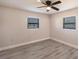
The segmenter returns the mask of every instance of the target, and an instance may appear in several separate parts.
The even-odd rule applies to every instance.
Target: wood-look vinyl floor
[[[5,51],[0,52],[0,59],[78,59],[77,56],[77,51],[78,53],[77,49],[67,46],[63,44],[59,43],[55,41],[49,40],[45,40],[47,41],[44,41],[36,43],[31,44],[26,46],[20,47],[13,49]]]

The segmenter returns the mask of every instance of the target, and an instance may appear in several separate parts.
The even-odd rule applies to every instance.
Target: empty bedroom
[[[0,0],[0,59],[78,59],[78,4],[77,6],[78,2],[77,0]]]

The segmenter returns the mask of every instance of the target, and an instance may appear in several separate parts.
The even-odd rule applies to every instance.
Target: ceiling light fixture
[[[45,9],[49,10],[52,8],[48,7]]]

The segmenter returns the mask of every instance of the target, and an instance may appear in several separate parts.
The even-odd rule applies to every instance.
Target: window
[[[76,29],[76,17],[74,16],[70,16],[72,17],[65,17],[63,20],[63,28],[66,29]]]
[[[29,17],[27,19],[28,24],[27,22],[27,28],[30,29],[34,29],[39,28],[39,18]]]

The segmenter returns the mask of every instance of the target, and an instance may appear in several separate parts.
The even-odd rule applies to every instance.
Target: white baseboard
[[[49,37],[41,39],[40,39],[28,42],[15,45],[8,46],[6,47],[0,48],[0,51],[2,51],[14,48],[26,45],[34,43],[39,42],[46,40],[50,40],[48,39],[55,40],[56,41],[64,44],[72,47],[77,49],[79,48],[75,45],[73,45],[64,41],[53,38],[53,39]]]
[[[67,42],[54,38],[51,38],[51,40],[55,40],[56,41],[64,44],[74,48],[77,49],[78,49],[78,46],[76,45],[71,44]]]
[[[15,45],[8,46],[6,47],[0,48],[0,51],[2,51],[14,48],[26,45],[34,43],[39,42],[50,39],[50,37],[48,37],[46,38],[40,39],[28,42]]]

